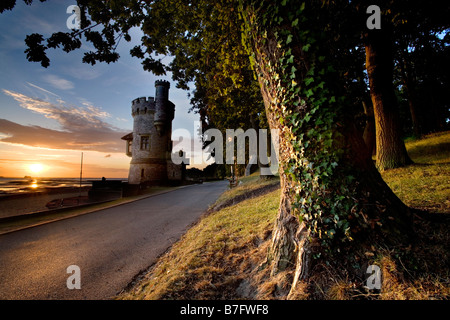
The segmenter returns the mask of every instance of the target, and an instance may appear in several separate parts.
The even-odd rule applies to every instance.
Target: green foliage
[[[242,45],[240,31],[241,22],[236,7],[238,1],[198,1],[194,2],[175,0],[154,3],[144,21],[143,30],[145,34],[143,46],[133,49],[134,56],[143,57],[149,49],[155,49],[160,53],[169,54],[174,58],[167,67],[179,87],[188,90],[192,84],[196,87],[191,96],[191,110],[199,114],[202,121],[202,129],[206,130],[212,127],[224,131],[228,128],[263,128],[267,126],[265,118],[264,106],[261,96],[258,82],[254,79],[246,51]],[[157,26],[153,21],[160,21]]]

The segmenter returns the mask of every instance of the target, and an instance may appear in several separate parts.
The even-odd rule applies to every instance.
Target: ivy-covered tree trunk
[[[402,139],[399,124],[398,107],[393,85],[393,62],[391,32],[388,24],[380,30],[372,30],[367,32],[365,36],[366,66],[369,80],[370,92],[375,116],[376,134],[376,165],[381,170],[391,169],[404,166],[412,163],[407,153],[405,145]]]
[[[340,83],[334,70],[327,37],[323,30],[323,24],[328,16],[317,14],[321,6],[315,7],[293,3],[289,8],[261,1],[261,7],[241,7],[246,21],[244,39],[249,46],[265,105],[268,122],[271,129],[280,129],[279,169],[281,184],[280,206],[273,233],[271,249],[268,255],[272,276],[284,270],[295,270],[292,290],[298,281],[308,279],[314,272],[314,267],[321,258],[339,268],[351,268],[349,260],[365,246],[394,243],[411,234],[411,217],[408,209],[393,193],[385,183],[373,163],[369,152],[346,107],[343,90],[335,85]],[[320,21],[309,17],[322,17]]]

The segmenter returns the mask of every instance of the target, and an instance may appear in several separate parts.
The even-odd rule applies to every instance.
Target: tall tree
[[[387,169],[400,167],[413,163],[408,155],[402,136],[399,114],[399,108],[393,82],[394,62],[394,51],[393,51],[394,39],[393,25],[394,7],[389,0],[377,2],[379,12],[374,11],[375,19],[378,20],[379,25],[374,28],[368,26],[362,29],[362,36],[366,54],[366,68],[368,76],[371,97],[374,114],[376,137],[376,165],[380,171]],[[360,12],[359,16],[367,10],[372,3],[369,1],[361,1],[356,3],[356,9]]]
[[[324,4],[320,1],[310,1],[300,4],[294,1],[283,1],[278,3],[260,1],[251,5],[243,4],[241,9],[246,19],[247,42],[254,62],[266,108],[266,114],[271,128],[278,128],[282,133],[280,141],[280,170],[282,191],[280,207],[274,234],[271,252],[272,274],[294,265],[296,269],[293,288],[297,280],[308,277],[313,269],[314,257],[323,256],[330,263],[337,262],[347,265],[349,257],[369,243],[395,242],[400,238],[399,234],[409,235],[411,230],[409,211],[385,184],[375,167],[351,116],[351,103],[345,100],[345,94],[336,63],[342,55],[342,48],[333,31],[341,29],[336,25],[345,21],[345,3]]]
[[[391,27],[388,23],[384,23],[382,29],[378,30],[369,30],[365,35],[366,65],[369,81],[372,103],[375,116],[376,138],[376,165],[381,170],[390,169],[404,166],[412,163],[407,153],[405,145],[401,134],[397,98],[395,94],[393,82],[393,73],[394,69],[393,58],[393,47],[392,31]]]

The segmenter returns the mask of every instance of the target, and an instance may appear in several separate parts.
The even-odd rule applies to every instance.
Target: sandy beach
[[[58,188],[46,189],[39,191],[20,194],[14,194],[0,197],[0,218],[42,211],[48,210],[46,204],[51,201],[56,199],[76,197],[80,196],[85,197],[88,195],[88,191],[91,187],[85,187],[80,190],[77,188]]]

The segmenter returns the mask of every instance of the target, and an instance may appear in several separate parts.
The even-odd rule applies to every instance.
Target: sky
[[[172,81],[168,97],[175,105],[175,118],[172,124],[173,130],[187,131],[194,135],[195,122],[199,120],[197,114],[188,112],[190,106],[186,91],[176,88],[169,75],[156,76],[142,69],[139,59],[129,56],[129,50],[138,43],[121,41],[117,49],[120,56],[119,62],[110,64],[98,63],[93,66],[81,62],[83,53],[92,50],[87,43],[76,51],[69,53],[58,50],[49,49],[50,66],[46,68],[35,62],[27,62],[24,38],[31,33],[39,33],[46,37],[57,31],[68,32],[66,23],[71,14],[66,13],[67,7],[77,3],[73,0],[49,0],[43,3],[36,1],[30,6],[18,0],[15,9],[0,13],[0,176],[7,177],[79,177],[81,156],[83,152],[83,177],[127,178],[130,158],[125,155],[125,142],[119,138],[132,131],[131,102],[134,98],[155,96],[154,82],[160,79]],[[138,28],[131,31],[132,38],[139,42],[141,34]],[[164,57],[164,62],[170,61],[170,57]]]

